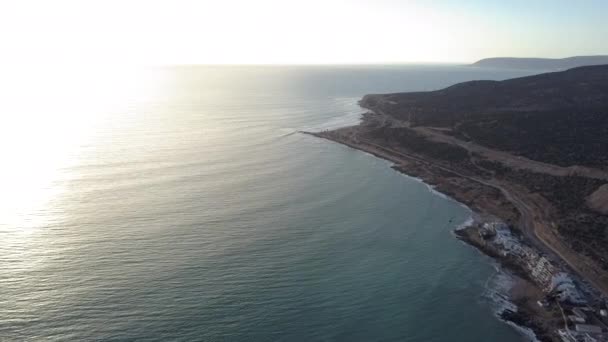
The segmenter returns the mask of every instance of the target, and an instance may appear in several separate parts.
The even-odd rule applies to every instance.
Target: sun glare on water
[[[151,79],[143,68],[106,68],[82,67],[26,68],[4,72],[0,87],[3,99],[0,103],[0,153],[2,160],[0,171],[0,233],[17,232],[30,232],[34,228],[42,226],[53,217],[47,211],[52,210],[54,215],[60,215],[69,208],[50,208],[50,204],[64,192],[65,169],[78,163],[80,146],[92,143],[95,131],[121,114],[135,115],[127,110],[130,105],[148,96],[154,96],[153,92],[158,88],[159,79]]]

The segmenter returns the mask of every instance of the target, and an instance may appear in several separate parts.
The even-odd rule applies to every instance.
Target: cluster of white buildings
[[[602,320],[608,317],[608,313],[606,309],[599,310],[599,317],[593,309],[589,308],[584,294],[576,284],[571,275],[563,271],[547,258],[532,248],[522,243],[518,237],[512,234],[511,230],[505,224],[498,222],[492,222],[483,224],[478,234],[488,243],[492,245],[502,256],[514,258],[520,265],[528,270],[532,280],[542,287],[545,292],[561,303],[565,303],[572,313],[565,317],[571,327],[558,330],[559,335],[565,342],[575,342],[579,341],[588,342],[608,341],[608,333],[604,331]],[[539,301],[539,305],[546,306],[546,301]]]
[[[575,304],[584,304],[585,300],[584,296],[578,288],[570,275],[564,272],[547,258],[539,253],[534,249],[522,243],[520,239],[512,234],[511,230],[504,223],[498,222],[484,223],[482,228],[483,236],[492,238],[487,239],[504,257],[509,256],[517,259],[518,263],[527,269],[533,280],[543,288],[548,293],[554,294],[560,301]]]

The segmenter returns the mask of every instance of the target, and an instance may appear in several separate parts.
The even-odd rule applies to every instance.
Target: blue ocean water
[[[483,296],[488,280],[496,273],[489,260],[454,238],[449,231],[469,217],[468,209],[434,193],[423,183],[393,171],[387,162],[337,144],[296,133],[300,130],[333,128],[356,123],[361,112],[356,102],[363,94],[436,89],[470,79],[502,79],[521,75],[525,72],[437,65],[433,66],[226,66],[220,67],[200,66],[149,68],[136,75],[125,91],[111,93],[120,83],[104,88],[79,87],[82,93],[99,92],[101,97],[68,96],[53,103],[29,99],[40,104],[29,113],[31,120],[2,122],[5,150],[0,217],[0,341],[523,341],[523,336],[494,317],[494,304]]]

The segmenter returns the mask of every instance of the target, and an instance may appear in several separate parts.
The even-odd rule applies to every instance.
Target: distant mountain
[[[563,70],[583,66],[608,64],[608,55],[598,55],[596,56],[579,56],[559,59],[541,58],[521,58],[505,57],[489,58],[483,59],[471,64],[471,66],[480,67],[508,68],[515,69],[527,69],[550,70]]]

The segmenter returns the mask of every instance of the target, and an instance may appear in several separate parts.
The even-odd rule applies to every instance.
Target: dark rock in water
[[[506,309],[499,316],[504,320],[510,322],[518,326],[525,327],[531,329],[535,334],[538,341],[545,342],[550,342],[554,340],[545,332],[543,328],[538,325],[529,315],[523,312],[518,312]]]

